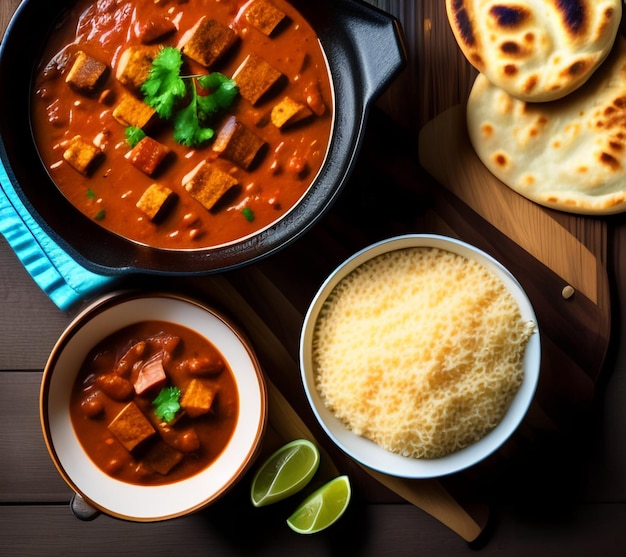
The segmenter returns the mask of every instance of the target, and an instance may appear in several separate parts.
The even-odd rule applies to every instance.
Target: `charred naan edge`
[[[542,205],[568,212],[594,215],[626,212],[626,40],[619,37],[614,50],[603,65],[581,88],[564,98],[550,103],[529,103],[516,99],[494,85],[482,73],[477,77],[469,96],[467,107],[467,124],[470,140],[478,156],[488,169],[505,184],[522,195]]]
[[[622,0],[446,0],[446,9],[451,28],[461,50],[471,64],[491,81],[516,98],[533,102],[543,102],[562,98],[585,83],[610,52],[616,38],[622,13]]]

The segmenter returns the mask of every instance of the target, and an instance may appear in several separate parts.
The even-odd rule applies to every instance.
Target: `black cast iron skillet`
[[[69,203],[52,182],[38,155],[30,127],[30,99],[32,78],[51,22],[56,21],[72,0],[23,0],[9,25],[0,50],[0,156],[12,183],[21,199],[38,224],[74,258],[90,270],[105,274],[136,272],[163,274],[201,274],[234,268],[266,257],[294,241],[317,222],[337,197],[352,171],[358,154],[370,106],[405,65],[405,55],[400,27],[395,18],[357,0],[293,1],[294,6],[307,18],[317,32],[328,59],[335,94],[335,119],[329,153],[315,182],[294,210],[271,227],[248,239],[223,247],[195,250],[167,250],[144,246],[111,233],[84,216]]]

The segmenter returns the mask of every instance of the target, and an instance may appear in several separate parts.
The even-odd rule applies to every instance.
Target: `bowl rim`
[[[160,521],[186,515],[206,507],[230,490],[252,466],[261,449],[268,420],[267,388],[261,366],[248,339],[232,321],[206,304],[185,295],[165,292],[140,292],[125,290],[105,294],[77,314],[54,345],[44,369],[40,390],[39,410],[41,427],[46,447],[56,468],[69,487],[98,510],[115,517],[136,522]],[[158,320],[178,323],[194,330],[214,343],[229,362],[239,391],[239,414],[233,435],[217,460],[188,479],[158,486],[142,486],[125,483],[108,476],[91,461],[75,436],[69,413],[55,413],[52,408],[67,403],[79,366],[88,350],[111,333],[130,324],[149,320]],[[54,373],[57,367],[64,367],[63,353],[73,342],[83,343],[73,350],[79,362],[74,369],[59,376]],[[253,424],[252,428],[242,428],[245,423]],[[232,462],[240,463],[233,471]],[[125,310],[128,317],[120,320]],[[238,365],[231,365],[235,358]]]
[[[488,457],[505,443],[522,422],[534,398],[539,378],[541,362],[541,346],[539,326],[534,309],[527,295],[514,275],[496,259],[477,247],[458,239],[436,234],[406,234],[379,241],[360,250],[341,263],[324,281],[313,298],[305,315],[300,337],[299,353],[301,377],[307,399],[314,414],[321,427],[336,445],[349,456],[368,468],[397,477],[420,479],[441,477],[469,468]],[[312,333],[321,307],[332,290],[346,275],[368,260],[385,252],[412,247],[433,247],[449,251],[476,260],[498,276],[517,300],[523,319],[534,321],[535,329],[528,343],[524,357],[524,379],[506,413],[498,425],[481,439],[469,446],[443,457],[434,459],[416,459],[395,454],[380,447],[370,440],[353,433],[325,407],[314,381],[312,366]]]

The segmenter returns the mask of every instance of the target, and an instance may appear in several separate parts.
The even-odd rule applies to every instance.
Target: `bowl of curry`
[[[40,399],[41,424],[49,453],[60,474],[70,487],[96,508],[110,515],[133,521],[157,521],[188,514],[209,505],[233,487],[254,462],[263,437],[267,416],[266,388],[260,367],[252,349],[239,331],[220,314],[192,299],[169,294],[142,294],[120,291],[100,298],[74,319],[53,348],[44,371]]]
[[[0,101],[7,109],[0,116],[0,154],[9,178],[34,218],[72,255],[93,270],[110,274],[131,270],[165,273],[202,273],[234,267],[262,258],[296,240],[327,211],[352,172],[370,106],[405,63],[399,27],[392,17],[358,0],[312,3],[301,0],[204,0],[159,2],[74,0],[46,3],[24,0],[10,23],[0,51],[0,79],[3,84]]]

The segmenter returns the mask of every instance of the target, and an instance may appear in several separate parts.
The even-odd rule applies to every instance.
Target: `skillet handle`
[[[375,7],[361,2],[356,4],[356,11],[345,15],[345,30],[353,44],[355,54],[360,58],[364,99],[367,105],[377,98],[388,86],[406,65],[407,57],[407,51],[404,35],[400,21],[394,16]],[[350,10],[349,5],[344,5],[346,10]]]

